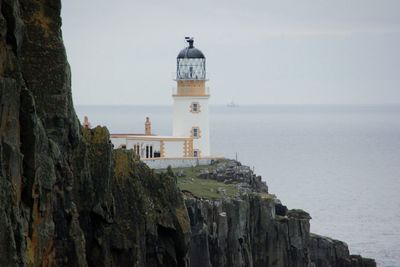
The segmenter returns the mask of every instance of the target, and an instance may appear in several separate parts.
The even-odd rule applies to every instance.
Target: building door
[[[153,146],[151,145],[146,145],[146,158],[153,158]]]

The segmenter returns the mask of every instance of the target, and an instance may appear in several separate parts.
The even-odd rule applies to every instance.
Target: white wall
[[[139,154],[142,159],[144,159],[146,155],[146,146],[153,146],[153,153],[157,151],[161,152],[160,149],[160,141],[156,140],[152,141],[153,140],[140,140],[128,139],[124,137],[112,137],[111,140],[113,144],[115,149],[119,148],[123,145],[126,145],[126,149],[133,149],[135,144],[140,144],[140,152]],[[165,157],[173,158],[184,157],[184,140],[180,141],[164,141]]]
[[[174,96],[173,121],[173,136],[190,136],[191,134],[192,127],[199,127],[200,129],[201,137],[198,139],[194,139],[193,146],[194,149],[200,149],[202,157],[210,156],[209,131],[209,117],[208,96]],[[192,102],[198,102],[200,105],[200,112],[196,113],[189,112]]]
[[[183,157],[184,155],[184,141],[173,141],[169,142],[164,142],[165,153],[165,157],[170,158]]]
[[[111,141],[114,146],[114,150],[121,147],[121,145],[126,145],[126,149],[133,149],[135,144],[139,144],[140,146],[140,150],[139,154],[141,158],[145,158],[146,154],[146,146],[152,146],[153,148],[153,155],[155,151],[160,151],[160,142],[158,141],[154,141],[148,140],[150,141],[136,140],[128,139],[124,137],[113,137],[112,136]]]
[[[127,140],[127,149],[133,149],[133,148],[135,144],[139,144],[140,146],[140,153],[139,153],[141,158],[145,158],[146,156],[146,146],[152,146],[153,148],[153,155],[155,151],[160,151],[160,145],[159,141],[150,141],[132,140]]]

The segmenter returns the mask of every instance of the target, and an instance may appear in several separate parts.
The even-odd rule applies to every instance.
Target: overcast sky
[[[233,100],[240,104],[367,104],[400,103],[400,0],[204,0],[200,1],[156,0],[106,0],[64,0],[62,13],[63,19],[63,36],[72,70],[73,93],[75,104],[172,104],[171,92],[174,86],[173,75],[178,52],[185,47],[184,36],[195,37],[195,46],[203,51],[207,59],[207,69],[210,79],[211,104],[225,104]]]

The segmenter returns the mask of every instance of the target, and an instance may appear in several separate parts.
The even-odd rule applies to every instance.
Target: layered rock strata
[[[342,242],[310,233],[310,215],[302,210],[285,210],[281,204],[272,198],[266,198],[256,195],[250,195],[240,198],[227,198],[219,200],[206,200],[189,197],[185,200],[190,219],[191,229],[191,244],[190,257],[192,267],[206,266],[211,267],[258,267],[271,266],[314,267],[372,267],[376,265],[374,260],[366,259],[356,255],[350,255],[348,246]]]

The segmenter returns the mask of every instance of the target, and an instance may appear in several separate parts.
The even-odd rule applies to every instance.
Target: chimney
[[[84,128],[89,129],[91,128],[91,125],[89,121],[87,116],[84,116],[84,120],[83,125]]]
[[[145,135],[152,135],[151,130],[151,123],[149,117],[146,117],[145,128]]]

